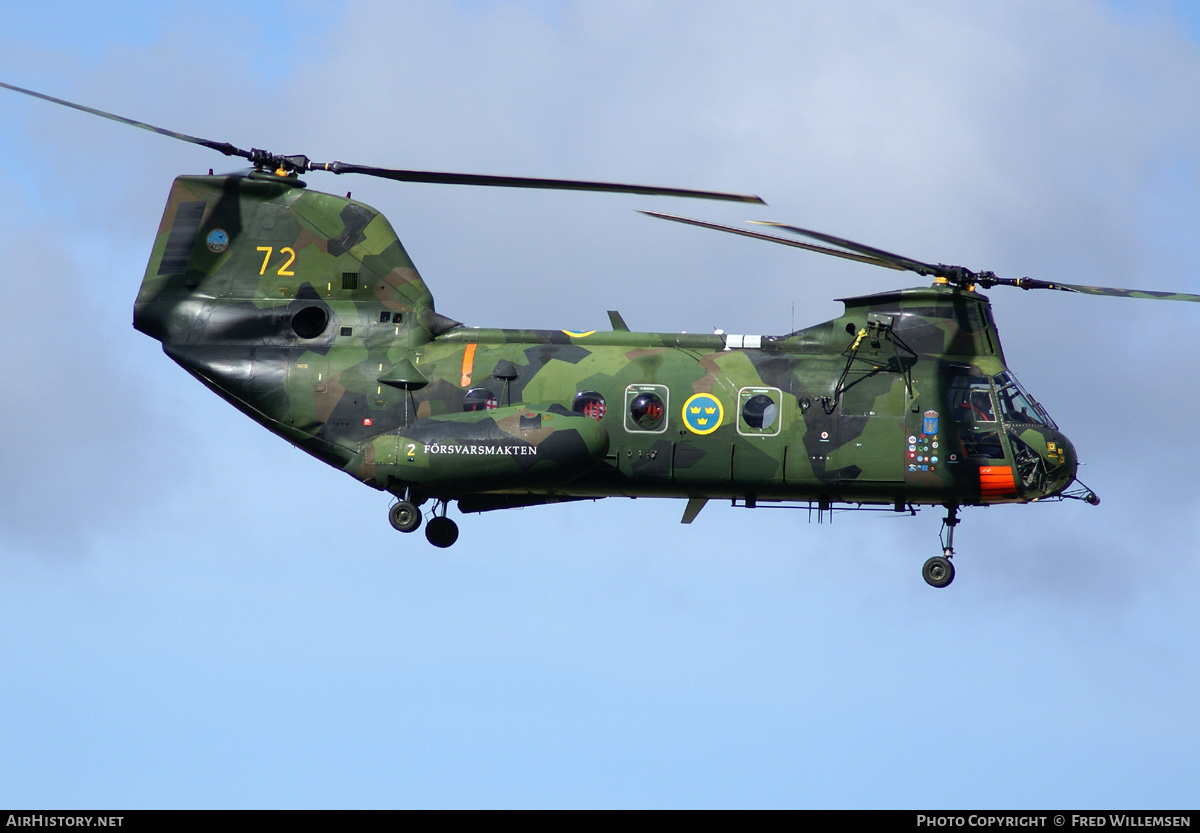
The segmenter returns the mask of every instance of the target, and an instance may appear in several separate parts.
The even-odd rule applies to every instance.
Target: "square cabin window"
[[[662,433],[666,431],[668,423],[669,391],[664,385],[642,384],[628,386],[625,395],[625,403],[624,424],[627,431],[642,433]]]

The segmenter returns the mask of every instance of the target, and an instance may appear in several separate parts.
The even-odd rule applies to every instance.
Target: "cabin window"
[[[604,417],[606,410],[606,403],[604,397],[596,391],[582,391],[577,394],[572,405],[572,409],[575,413],[579,413],[599,421]]]
[[[772,436],[779,433],[781,426],[781,410],[782,392],[776,388],[751,387],[739,390],[739,411],[738,434],[752,436]]]
[[[667,387],[660,385],[630,385],[626,391],[626,430],[640,432],[661,433],[667,429],[667,410],[669,398]]]
[[[477,387],[469,389],[464,397],[463,408],[464,412],[470,412],[488,410],[494,409],[498,407],[498,401],[496,395],[489,389],[485,387]]]
[[[302,309],[293,316],[291,323],[292,328],[296,335],[304,339],[312,339],[321,335],[327,327],[329,319],[329,313],[322,307],[313,306]]]

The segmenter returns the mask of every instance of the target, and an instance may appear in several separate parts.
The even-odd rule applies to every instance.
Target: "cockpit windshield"
[[[1006,422],[1017,423],[1033,423],[1045,425],[1053,428],[1057,427],[1044,408],[1023,389],[1012,373],[1007,371],[998,375],[994,379],[1002,416]]]
[[[959,423],[995,423],[1000,419],[1007,423],[1024,424],[1038,424],[1057,427],[1046,412],[1020,385],[1013,375],[1007,371],[992,378],[969,376],[956,377],[951,383],[950,402],[953,418]]]

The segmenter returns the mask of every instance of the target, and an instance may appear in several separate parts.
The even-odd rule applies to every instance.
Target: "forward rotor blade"
[[[798,235],[813,238],[840,248],[828,248],[714,223],[645,210],[639,213],[658,218],[768,241],[877,266],[943,278],[953,285],[990,287],[997,286],[1009,286],[1028,290],[1045,289],[1101,296],[1192,302],[1200,302],[1200,294],[1178,293],[1135,289],[1066,284],[1029,278],[1002,278],[989,271],[975,272],[962,267],[928,264],[838,237],[776,222],[752,221],[758,224],[782,229]]]
[[[789,232],[821,241],[837,247],[868,256],[882,262],[894,264],[893,268],[911,271],[921,275],[930,275],[957,279],[958,275],[950,274],[945,266],[928,264],[838,237],[777,222],[751,221],[760,224],[782,229]],[[832,253],[832,249],[825,252]]]
[[[761,204],[766,204],[759,196],[700,190],[587,181],[455,173],[383,168],[338,162],[326,163],[311,163],[308,170],[326,170],[337,174],[356,173],[404,182],[538,189],[626,193],[644,195],[687,197]]]
[[[974,272],[963,267],[927,264],[838,237],[778,223],[763,223],[785,230],[868,255],[897,264],[897,268],[903,268],[922,274],[945,278],[956,284],[966,284],[977,283],[985,288],[999,285],[1012,286],[1024,289],[1046,289],[1103,296],[1196,302],[1200,302],[1200,295],[1120,288],[1065,284],[1029,278],[1001,278],[990,272]]]
[[[228,156],[237,156],[250,159],[251,153],[225,142],[217,142],[172,131],[142,122],[117,115],[2,82],[0,86],[7,89],[128,125],[212,149]]]
[[[1100,296],[1191,302],[1200,302],[1200,295],[1135,289],[1066,284],[1044,281],[1028,278],[997,279],[997,283],[1025,289],[1047,289]]]
[[[860,262],[905,272],[906,268],[895,263],[868,256],[801,242],[766,234],[724,225],[652,211],[639,210],[639,212],[652,217],[758,239]]]

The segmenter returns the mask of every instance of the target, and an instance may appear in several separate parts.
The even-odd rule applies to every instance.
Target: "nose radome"
[[[1074,482],[1078,466],[1078,460],[1076,450],[1068,438],[1059,431],[1050,429],[1045,432],[1046,449],[1043,455],[1048,474],[1046,485],[1046,496],[1059,494]]]

